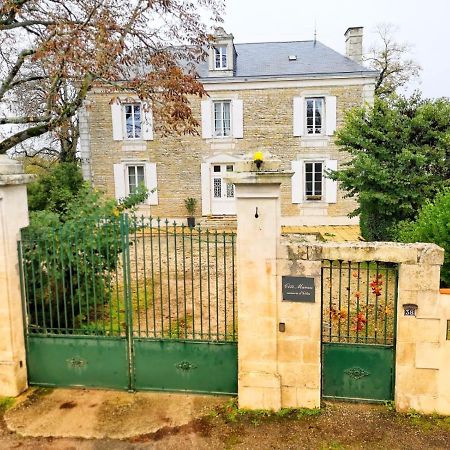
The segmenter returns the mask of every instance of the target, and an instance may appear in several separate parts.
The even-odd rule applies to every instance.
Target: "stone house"
[[[184,198],[196,197],[199,206],[197,215],[205,218],[219,216],[229,217],[235,214],[234,186],[226,182],[226,178],[235,168],[236,162],[257,150],[281,160],[283,168],[294,172],[293,177],[282,186],[282,205],[283,225],[341,225],[357,223],[357,218],[349,219],[346,215],[356,207],[353,201],[345,198],[337,183],[325,177],[326,170],[338,168],[342,158],[334,142],[334,132],[343,123],[345,112],[352,107],[372,102],[377,72],[361,66],[363,28],[349,28],[346,32],[346,57],[315,40],[288,42],[234,43],[233,36],[218,28],[214,45],[210,48],[209,59],[198,66],[198,74],[209,96],[203,99],[192,98],[192,108],[201,125],[198,136],[160,136],[153,132],[151,112],[147,112],[137,99],[94,90],[88,96],[89,108],[85,108],[80,116],[81,152],[84,177],[92,182],[94,186],[120,199],[132,192],[140,182],[154,191],[140,210],[143,214],[172,218],[186,217]],[[116,96],[121,102],[110,102]]]

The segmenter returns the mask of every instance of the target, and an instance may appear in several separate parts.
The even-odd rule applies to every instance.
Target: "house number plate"
[[[300,302],[315,302],[315,282],[314,278],[308,277],[304,277],[282,276],[282,297],[283,301]]]
[[[404,304],[403,306],[404,312],[404,316],[416,317],[416,313],[418,306],[414,304]]]

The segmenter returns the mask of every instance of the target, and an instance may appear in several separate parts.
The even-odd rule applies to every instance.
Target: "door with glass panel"
[[[234,185],[225,181],[226,177],[231,175],[234,170],[234,165],[228,163],[224,164],[211,164],[211,213],[214,215],[232,215],[236,214],[235,205],[235,198]]]

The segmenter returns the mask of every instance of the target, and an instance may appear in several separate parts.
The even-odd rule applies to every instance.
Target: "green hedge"
[[[441,285],[444,287],[450,287],[450,191],[449,187],[437,195],[433,202],[427,202],[424,207],[420,210],[416,220],[411,222],[402,222],[397,228],[397,237],[400,242],[429,242],[434,243],[445,249],[445,257],[444,264],[441,271]]]

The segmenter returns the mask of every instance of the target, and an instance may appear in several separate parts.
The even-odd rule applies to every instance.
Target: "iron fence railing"
[[[192,228],[165,220],[141,217],[130,222],[129,230],[130,248],[129,276],[131,297],[133,302],[134,320],[133,332],[135,337],[190,339],[229,341],[235,341],[237,334],[236,308],[235,257],[236,233],[204,230],[199,226]]]
[[[235,233],[212,231],[198,227],[193,228],[159,219],[121,215],[117,217],[102,218],[92,221],[80,221],[77,225],[67,224],[35,230],[24,229],[19,244],[22,290],[26,320],[26,329],[29,334],[117,336],[132,336],[136,338],[161,339],[203,340],[233,342],[237,339],[235,265]]]
[[[394,341],[396,316],[397,282],[397,265],[389,263],[370,262],[332,261],[327,260],[322,262],[322,279],[321,283],[322,297],[322,342],[356,343],[392,345]]]

